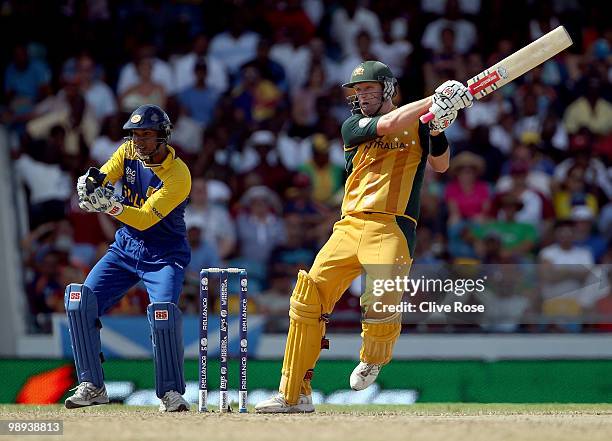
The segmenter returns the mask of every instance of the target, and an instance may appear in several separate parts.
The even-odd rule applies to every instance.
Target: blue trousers
[[[181,292],[184,279],[184,268],[188,265],[190,258],[190,252],[188,246],[181,247],[176,244],[171,248],[153,247],[140,240],[132,238],[120,228],[116,235],[116,240],[105,255],[94,267],[88,275],[84,283],[93,292],[97,299],[99,316],[103,315],[125,295],[126,291],[140,281],[143,282],[148,293],[150,302],[171,302],[177,304]]]
[[[84,284],[89,290],[75,284],[67,287],[65,300],[66,308],[70,322],[70,332],[79,382],[90,381],[100,388],[103,384],[103,372],[101,364],[99,323],[98,318],[104,314],[124,296],[127,290],[140,281],[144,283],[151,304],[148,308],[149,320],[151,327],[156,376],[156,393],[161,399],[167,391],[173,390],[183,394],[185,390],[183,370],[183,343],[181,314],[177,307],[184,278],[184,268],[189,264],[190,252],[186,241],[176,241],[164,247],[161,243],[152,244],[136,239],[121,228],[116,235],[116,240],[105,255],[94,267],[85,280]],[[162,313],[164,318],[157,318],[155,311]]]

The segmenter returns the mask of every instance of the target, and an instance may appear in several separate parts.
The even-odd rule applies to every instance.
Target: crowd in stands
[[[464,111],[447,133],[452,153],[451,168],[445,175],[426,170],[414,263],[475,262],[490,264],[578,264],[571,281],[584,281],[593,264],[612,264],[612,96],[612,30],[604,2],[569,0],[433,0],[413,1],[301,0],[135,1],[103,0],[47,2],[12,0],[1,2],[0,25],[3,33],[1,123],[13,163],[16,208],[26,230],[20,233],[31,332],[49,330],[48,313],[63,311],[64,286],[82,280],[112,240],[118,224],[106,215],[81,212],[76,202],[75,180],[91,166],[101,166],[128,135],[121,128],[130,112],[144,102],[162,106],[175,124],[171,142],[191,169],[193,182],[186,219],[192,254],[181,305],[186,312],[196,312],[199,268],[214,266],[248,267],[254,310],[285,316],[297,270],[309,267],[340,215],[345,169],[340,127],[350,113],[342,87],[359,61],[376,58],[388,64],[399,80],[398,104],[422,98],[447,78],[464,81],[562,23],[575,41],[569,49]],[[612,314],[612,292],[562,303],[547,300],[544,286],[538,313]],[[112,311],[117,314],[143,314],[149,299],[138,285]],[[358,323],[360,302],[352,291],[338,305],[336,315]],[[579,325],[557,327],[568,332],[586,328]],[[551,278],[544,285],[566,283],[565,279]],[[534,308],[519,302],[521,311]]]

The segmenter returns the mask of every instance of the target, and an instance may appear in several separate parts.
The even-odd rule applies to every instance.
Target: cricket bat
[[[571,37],[563,26],[559,26],[536,40],[470,79],[467,83],[469,90],[475,99],[480,99],[546,61],[572,44]],[[420,117],[421,122],[427,123],[435,116],[429,112]]]

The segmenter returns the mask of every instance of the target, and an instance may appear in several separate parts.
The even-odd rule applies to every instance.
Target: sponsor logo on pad
[[[166,310],[156,310],[154,315],[154,319],[157,320],[168,320],[168,311]]]

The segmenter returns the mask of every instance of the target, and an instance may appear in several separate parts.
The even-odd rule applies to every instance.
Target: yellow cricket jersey
[[[185,163],[177,157],[174,149],[168,145],[169,154],[160,165],[148,166],[138,159],[133,144],[129,141],[122,144],[105,164],[101,167],[101,171],[107,175],[104,183],[114,183],[121,178],[123,183],[122,191],[124,211],[115,217],[123,223],[131,235],[144,240],[148,239],[158,242],[170,242],[179,239],[183,240],[186,236],[186,230],[184,220],[184,212],[191,186],[191,178],[190,173]]]
[[[345,186],[345,193],[342,205],[342,216],[357,212],[369,211],[403,216],[417,222],[420,205],[420,194],[429,148],[429,127],[417,121],[411,126],[392,134],[381,136],[377,134],[376,125],[381,116],[367,117],[361,114],[350,116],[342,125],[342,133],[348,176]]]

